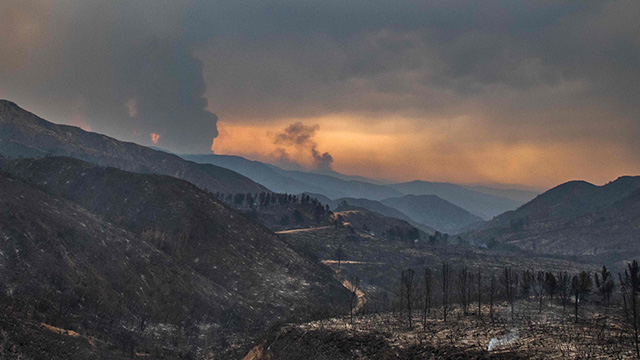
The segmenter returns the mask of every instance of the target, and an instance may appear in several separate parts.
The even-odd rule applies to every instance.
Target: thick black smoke
[[[55,121],[67,121],[71,115],[70,107],[93,130],[144,144],[151,144],[180,152],[210,152],[213,140],[218,135],[216,115],[208,110],[202,62],[192,53],[199,40],[193,36],[185,17],[186,2],[159,3],[149,0],[131,1],[85,1],[59,4],[46,14],[49,25],[45,46],[31,53],[30,59],[34,74],[22,74],[17,80],[31,83],[33,91],[28,94],[20,94],[17,87],[5,87],[6,96],[29,109],[46,108],[38,113]],[[29,103],[20,100],[25,97]]]

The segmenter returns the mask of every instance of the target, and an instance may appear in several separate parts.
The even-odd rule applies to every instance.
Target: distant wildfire
[[[151,139],[154,144],[158,144],[157,143],[160,137],[160,135],[156,133],[150,133]]]

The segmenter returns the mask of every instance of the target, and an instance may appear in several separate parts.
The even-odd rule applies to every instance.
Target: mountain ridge
[[[465,233],[462,237],[479,244],[504,243],[517,246],[522,249],[551,254],[568,255],[577,255],[595,259],[601,257],[615,263],[636,256],[640,256],[640,244],[637,240],[637,235],[640,230],[640,176],[623,176],[606,184],[599,186],[580,180],[570,181],[559,185],[545,192],[516,210],[507,212],[480,226]]]
[[[74,126],[55,124],[21,108],[16,104],[7,100],[0,100],[0,153],[8,157],[42,157],[52,155],[69,156],[104,166],[110,166],[133,172],[162,174],[184,179],[210,191],[233,192],[255,192],[270,191],[263,186],[231,170],[217,166],[190,162],[170,153],[151,149],[134,143],[120,141],[105,135],[86,131]]]
[[[455,234],[464,227],[476,222],[482,221],[482,218],[470,213],[466,210],[441,198],[436,195],[416,195],[410,194],[399,197],[386,199],[382,201],[383,204],[394,208],[410,217],[414,221],[426,225],[444,233]]]

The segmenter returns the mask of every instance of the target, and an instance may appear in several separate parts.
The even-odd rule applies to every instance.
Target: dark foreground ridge
[[[96,338],[100,346],[86,348],[100,356],[113,351],[126,355],[138,351],[157,357],[179,358],[233,350],[235,341],[242,336],[253,336],[277,321],[313,318],[335,311],[343,311],[348,292],[334,279],[330,270],[300,255],[269,230],[219,202],[214,196],[183,180],[157,175],[135,174],[112,168],[105,168],[70,158],[49,157],[40,159],[1,160],[0,181],[0,220],[1,252],[0,273],[3,280],[0,303],[5,311],[4,324],[11,329],[10,341],[18,354],[26,354],[33,350],[29,344],[19,344],[26,331],[50,333],[41,323]],[[43,345],[53,358],[66,358],[56,348]]]

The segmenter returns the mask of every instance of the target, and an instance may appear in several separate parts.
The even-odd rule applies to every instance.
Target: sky
[[[0,98],[8,99],[44,118],[179,153],[211,153],[239,155],[292,168],[327,170],[397,181],[421,180],[492,184],[517,184],[543,189],[575,178],[601,184],[627,174],[639,174],[640,162],[640,1],[489,0],[485,1],[379,0],[269,1],[259,0],[144,0],[130,1],[2,0],[0,8]]]

